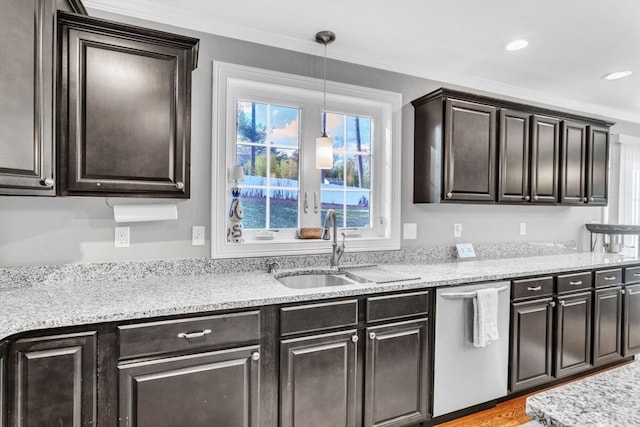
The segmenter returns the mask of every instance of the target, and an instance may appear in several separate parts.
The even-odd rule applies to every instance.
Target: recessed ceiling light
[[[515,51],[520,50],[526,47],[529,43],[527,40],[523,39],[517,39],[519,40],[515,40],[508,43],[504,46],[504,49],[508,51]]]
[[[632,74],[632,71],[628,70],[624,70],[622,71],[618,71],[609,73],[601,77],[604,79],[607,80],[614,80],[621,79],[628,76]]]

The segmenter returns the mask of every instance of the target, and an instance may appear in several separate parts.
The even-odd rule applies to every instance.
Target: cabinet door
[[[519,391],[548,382],[552,380],[552,362],[553,308],[555,304],[551,297],[527,302],[515,303],[512,306],[511,353],[511,361],[510,388],[511,392]]]
[[[60,65],[61,69],[59,153],[60,193],[65,194],[94,195],[130,195],[189,198],[190,131],[190,104],[191,72],[194,60],[191,50],[198,40],[112,23],[97,19],[61,13],[60,23],[62,43]]]
[[[426,421],[428,412],[427,403],[429,399],[427,374],[428,368],[427,319],[407,322],[366,328],[365,396],[364,409],[365,427],[381,426],[396,427]]]
[[[95,332],[83,333],[17,340],[10,348],[9,386],[10,412],[8,425],[12,427],[44,427],[59,426],[82,427],[96,425],[96,336]]]
[[[623,353],[625,357],[633,354],[640,353],[640,284],[629,286],[625,286],[624,303],[623,338],[624,349]]]
[[[586,185],[586,137],[587,133],[586,124],[568,121],[563,121],[562,128],[561,172],[560,187],[560,202],[567,204],[583,204],[586,200],[586,193],[585,189]]]
[[[537,116],[533,116],[532,120],[531,159],[531,201],[534,203],[558,203],[558,187],[560,152],[560,124],[559,120],[547,117]]]
[[[486,105],[454,100],[447,100],[445,104],[445,140],[443,196],[444,200],[489,201],[495,201],[496,115],[496,108]]]
[[[593,126],[589,126],[588,131],[588,147],[587,154],[588,158],[586,171],[587,177],[586,187],[588,203],[594,205],[606,205],[608,197],[608,173],[609,129],[603,128]]]
[[[499,147],[500,159],[500,166],[498,196],[498,201],[526,202],[530,200],[529,187],[530,138],[530,114],[511,110],[500,110],[500,143]]]
[[[55,2],[47,0],[7,0],[2,2],[2,12],[0,16],[0,56],[2,63],[0,70],[0,194],[54,195],[53,168],[53,66],[53,42]]]
[[[235,349],[195,354],[119,365],[120,388],[119,397],[120,426],[141,427],[173,427],[178,426],[201,427],[219,426],[232,427],[259,427],[259,346],[251,346]]]
[[[357,334],[355,329],[343,332],[281,341],[280,382],[280,427],[351,427],[356,425],[356,378]]]
[[[575,294],[571,294],[558,298],[556,314],[556,331],[557,341],[556,345],[555,376],[560,378],[591,368],[592,297],[591,291]]]
[[[6,343],[0,343],[0,427],[6,427]]]
[[[614,361],[622,358],[622,295],[620,285],[616,287],[596,290],[594,294],[594,314],[593,323],[594,331],[593,354],[593,362],[595,366]]]

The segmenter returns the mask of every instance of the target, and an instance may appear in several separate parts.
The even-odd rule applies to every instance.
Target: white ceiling
[[[454,84],[620,120],[640,123],[640,0],[261,0],[83,0],[86,8],[106,11],[307,53],[323,55],[323,47],[313,40],[318,30],[331,30],[337,34],[337,41],[328,47],[328,57]],[[516,52],[507,52],[502,49],[503,44],[515,38],[527,38],[530,42],[529,48]],[[609,71],[632,69],[632,76],[618,81],[606,81],[600,78]]]

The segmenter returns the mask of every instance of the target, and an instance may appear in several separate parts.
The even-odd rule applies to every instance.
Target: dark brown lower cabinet
[[[173,427],[178,426],[201,427],[219,426],[232,427],[259,427],[259,421],[259,345],[246,347],[129,363],[119,365],[119,426],[124,427]]]
[[[594,303],[593,326],[594,330],[593,353],[593,362],[594,366],[605,364],[622,358],[622,288],[619,286],[608,288],[595,290],[594,295]]]
[[[5,408],[6,404],[6,373],[5,375],[6,369],[5,365],[6,355],[6,344],[0,344],[0,427],[5,427],[6,423],[6,412]]]
[[[365,427],[399,427],[427,420],[429,394],[427,384],[428,372],[427,319],[423,319],[367,328],[366,331],[365,392],[364,411]]]
[[[512,321],[511,338],[512,342],[511,361],[510,390],[513,392],[529,388],[552,380],[553,332],[553,309],[555,303],[551,297],[524,302],[514,303],[512,307]]]
[[[356,383],[357,379],[356,368],[358,335],[355,329],[342,332],[317,335],[281,341],[280,380],[280,427],[349,427],[356,426]]]
[[[623,338],[623,355],[626,357],[640,352],[640,284],[634,285],[627,285],[624,290]]]
[[[583,371],[591,367],[592,299],[592,291],[561,295],[557,296],[556,323],[556,342],[555,373],[556,379]]]
[[[22,339],[18,340],[10,346],[7,361],[10,365],[8,401],[9,408],[8,427],[40,427],[63,426],[75,427],[94,426],[96,421],[96,332],[91,332]]]

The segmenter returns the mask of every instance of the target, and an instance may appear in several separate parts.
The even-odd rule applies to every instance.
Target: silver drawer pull
[[[610,281],[615,280],[618,278],[615,276],[608,276],[603,278],[605,279],[603,280]]]
[[[564,300],[561,300],[559,301],[561,306],[565,306],[565,304],[566,304]]]
[[[201,331],[195,332],[187,332],[179,333],[177,336],[178,338],[193,339],[202,337],[211,333],[212,332],[210,329],[206,329]]]
[[[581,285],[583,284],[582,280],[577,280],[579,281],[571,281],[570,280],[569,285],[576,286]]]
[[[633,276],[636,277],[640,277],[640,273],[634,273]]]
[[[552,301],[548,304],[552,307],[555,307],[556,305],[557,304],[553,301]]]
[[[542,289],[541,285],[537,285],[539,286],[532,287],[528,287],[527,290],[530,291],[534,292],[535,291],[540,291]]]
[[[259,352],[254,352],[253,354],[252,352],[251,358],[253,361],[257,361],[259,360],[261,356]]]

